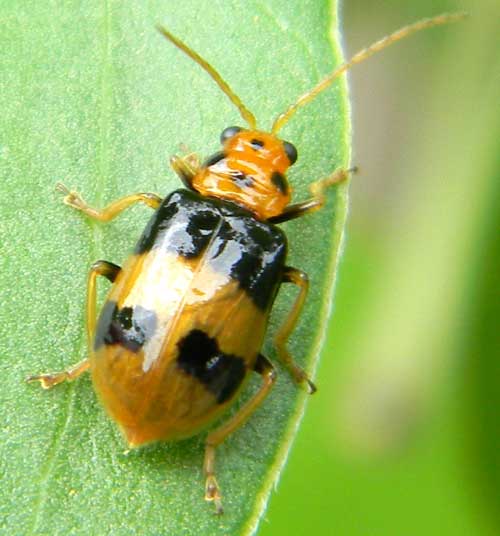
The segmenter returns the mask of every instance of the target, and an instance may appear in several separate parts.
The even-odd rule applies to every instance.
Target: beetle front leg
[[[297,322],[304,304],[308,292],[309,282],[307,274],[300,270],[286,266],[282,281],[284,283],[293,283],[299,287],[299,293],[288,316],[278,331],[274,340],[278,356],[287,368],[292,376],[296,383],[301,383],[306,382],[309,388],[309,392],[312,394],[317,390],[316,387],[301,367],[295,363],[286,346],[287,341]]]
[[[214,502],[217,515],[223,512],[220,490],[215,477],[215,450],[225,439],[245,422],[264,400],[269,393],[276,380],[276,372],[271,362],[263,355],[259,353],[254,369],[262,378],[263,382],[260,388],[250,400],[236,413],[225,423],[217,429],[209,434],[206,440],[205,456],[203,469],[206,477],[205,494],[205,500]]]
[[[121,212],[137,202],[142,202],[154,209],[158,208],[162,201],[161,197],[153,193],[136,193],[117,200],[102,209],[96,209],[88,205],[83,199],[79,193],[69,190],[66,186],[61,183],[56,183],[56,190],[64,194],[63,202],[67,205],[86,214],[88,216],[92,218],[103,222],[107,222],[113,219]]]
[[[201,166],[199,156],[195,153],[190,153],[181,157],[175,155],[171,157],[170,164],[174,171],[180,178],[186,187],[192,190],[192,181],[194,177],[198,172]]]
[[[88,279],[87,308],[87,329],[88,347],[90,351],[94,336],[96,320],[96,276],[101,275],[113,282],[120,271],[120,267],[112,263],[105,261],[98,261],[90,268]],[[25,381],[30,382],[39,381],[43,389],[49,389],[56,385],[65,381],[72,381],[88,370],[90,366],[89,357],[64,371],[29,376]]]
[[[354,167],[346,170],[342,169],[338,169],[328,177],[317,181],[311,184],[310,189],[313,196],[311,199],[298,203],[290,205],[284,209],[282,213],[268,219],[268,221],[273,224],[280,223],[303,216],[311,212],[318,210],[323,207],[326,200],[326,193],[327,188],[340,183],[346,180],[350,174],[356,172],[357,168]]]

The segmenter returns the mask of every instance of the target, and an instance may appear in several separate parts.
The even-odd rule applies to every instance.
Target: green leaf
[[[335,41],[336,9],[334,3],[318,1],[305,10],[301,2],[188,2],[169,9],[165,3],[57,2],[5,2],[0,8],[2,25],[0,174],[1,246],[0,293],[2,438],[0,460],[0,532],[7,534],[207,534],[252,534],[287,455],[307,398],[278,364],[279,380],[271,395],[250,420],[218,449],[217,467],[226,513],[217,518],[203,499],[203,434],[182,442],[158,444],[128,452],[120,434],[97,401],[88,376],[46,392],[22,381],[29,374],[65,368],[86,356],[84,317],[86,273],[91,263],[101,257],[122,265],[151,213],[144,207],[133,208],[108,225],[91,222],[62,204],[53,187],[58,180],[81,192],[87,201],[98,208],[133,191],[155,191],[163,195],[180,185],[167,163],[169,154],[179,153],[181,143],[205,157],[218,149],[218,135],[225,126],[242,123],[236,110],[201,69],[163,39],[153,28],[157,22],[163,23],[211,62],[259,119],[261,128],[268,128],[275,116],[339,63],[339,49]],[[299,325],[288,344],[293,354],[310,372],[314,370],[329,310],[336,262],[346,213],[346,185],[331,192],[325,210],[286,225],[290,241],[290,264],[309,272],[312,289]],[[348,125],[345,83],[339,83],[294,117],[281,134],[299,147],[299,161],[289,176],[298,200],[307,197],[309,183],[348,163]],[[293,300],[294,291],[286,286],[279,296],[268,331],[273,334]],[[263,351],[272,358],[276,357],[269,338]],[[246,398],[259,386],[257,379],[250,384]]]

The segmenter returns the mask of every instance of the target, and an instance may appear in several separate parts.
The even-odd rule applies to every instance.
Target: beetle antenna
[[[353,66],[364,61],[374,54],[380,51],[394,43],[409,36],[414,33],[427,28],[459,21],[468,15],[465,13],[454,13],[452,14],[443,14],[430,18],[424,19],[400,29],[391,34],[386,36],[358,52],[349,60],[341,65],[309,91],[302,95],[295,103],[291,105],[275,119],[271,131],[275,135],[298,109],[308,103],[331,84],[337,78]]]
[[[251,129],[256,129],[256,121],[255,117],[246,107],[241,100],[232,90],[217,71],[205,60],[197,53],[176,37],[162,26],[158,25],[155,27],[163,36],[181,50],[205,70],[220,88],[223,92],[238,109],[242,117],[249,125]]]

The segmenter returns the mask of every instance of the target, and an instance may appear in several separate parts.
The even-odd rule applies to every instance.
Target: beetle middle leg
[[[299,293],[290,311],[288,316],[278,331],[274,340],[278,355],[280,359],[285,365],[296,382],[299,383],[307,382],[311,394],[316,391],[316,387],[301,367],[295,363],[286,346],[287,341],[296,324],[305,301],[307,295],[309,284],[309,280],[307,274],[300,270],[290,267],[286,267],[283,276],[282,283],[293,283],[299,287]]]
[[[95,332],[96,320],[96,282],[97,276],[105,276],[110,282],[114,282],[119,273],[121,268],[117,265],[108,261],[99,260],[92,265],[89,271],[87,281],[87,301],[86,312],[87,334],[88,348],[91,352]]]
[[[215,450],[225,439],[245,422],[264,400],[269,393],[276,380],[276,372],[271,362],[263,355],[259,354],[254,369],[262,378],[263,382],[260,388],[250,400],[236,413],[225,423],[217,429],[209,434],[206,440],[206,446],[203,470],[206,477],[205,494],[206,501],[214,501],[217,515],[223,513],[220,490],[215,477]]]
[[[113,283],[120,270],[120,267],[112,263],[105,261],[97,261],[92,266],[89,272],[88,278],[87,309],[86,315],[87,321],[87,331],[88,347],[90,351],[94,336],[96,321],[96,279],[98,275],[104,276]],[[63,371],[29,376],[25,381],[30,382],[39,381],[44,389],[49,389],[56,385],[65,381],[72,381],[88,370],[90,366],[89,358],[86,358],[75,365]]]
[[[30,376],[26,378],[26,382],[32,382],[39,381],[43,389],[49,389],[56,385],[65,381],[72,381],[88,370],[90,363],[87,357],[75,365],[63,371]]]
[[[153,193],[136,193],[117,200],[102,209],[97,209],[90,206],[85,202],[79,193],[69,190],[66,186],[61,183],[56,183],[56,190],[64,194],[63,202],[67,205],[86,214],[88,216],[92,218],[103,222],[107,222],[113,219],[121,212],[137,202],[142,202],[154,209],[158,208],[162,201],[161,197]]]

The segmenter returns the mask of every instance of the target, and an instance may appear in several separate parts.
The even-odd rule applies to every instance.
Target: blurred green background
[[[500,92],[500,6],[497,0],[479,0],[472,2],[351,0],[343,3],[342,24],[347,55],[405,24],[444,11],[467,10],[472,16],[465,22],[420,33],[351,71],[350,83],[353,106],[354,150],[353,161],[362,170],[351,183],[351,214],[332,318],[317,380],[319,392],[312,398],[288,464],[259,532],[259,536],[300,535],[382,536],[399,535],[500,535],[500,441],[499,280]]]

